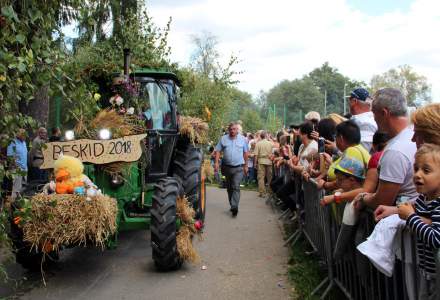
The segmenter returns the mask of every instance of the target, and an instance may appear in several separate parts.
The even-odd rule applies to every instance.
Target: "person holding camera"
[[[298,151],[298,156],[293,158],[289,161],[291,169],[298,174],[303,174],[307,169],[311,162],[313,157],[317,154],[318,150],[318,146],[317,142],[313,139],[311,135],[314,130],[314,126],[312,122],[307,121],[300,125],[299,130],[299,135],[302,143]]]

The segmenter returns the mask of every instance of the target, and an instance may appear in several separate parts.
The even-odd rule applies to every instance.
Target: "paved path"
[[[290,289],[287,285],[286,273],[287,249],[283,247],[282,237],[277,221],[277,217],[255,192],[243,192],[238,217],[232,219],[227,202],[225,189],[208,188],[207,224],[204,236],[205,241],[195,244],[202,259],[201,263],[196,265],[185,264],[181,270],[170,273],[159,273],[155,271],[151,257],[151,248],[149,242],[149,232],[129,232],[121,234],[119,247],[115,250],[102,252],[96,249],[72,249],[62,253],[61,262],[47,275],[47,287],[39,285],[20,294],[19,299],[162,299],[288,299]],[[201,269],[202,265],[207,266],[206,270]]]

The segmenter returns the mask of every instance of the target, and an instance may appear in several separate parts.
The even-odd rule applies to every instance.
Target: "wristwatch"
[[[341,197],[342,193],[338,191],[334,193],[334,199],[337,204],[341,203],[342,202],[342,198]]]

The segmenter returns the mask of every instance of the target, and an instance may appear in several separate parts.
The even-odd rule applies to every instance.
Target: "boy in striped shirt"
[[[413,179],[417,192],[420,194],[414,205],[407,202],[399,205],[398,210],[400,218],[406,220],[406,224],[417,237],[417,252],[420,270],[422,274],[420,274],[419,295],[418,299],[436,299],[435,283],[436,279],[436,267],[435,256],[439,250],[440,246],[440,146],[432,144],[425,144],[415,153],[414,174]]]

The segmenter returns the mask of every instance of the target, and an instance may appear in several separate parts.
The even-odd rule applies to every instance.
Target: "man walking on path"
[[[373,136],[377,129],[377,125],[375,121],[373,113],[371,110],[371,105],[372,101],[367,90],[363,88],[357,88],[351,92],[349,99],[350,112],[352,115],[351,119],[359,126],[361,133],[361,143],[369,153],[371,151]]]
[[[264,197],[266,192],[265,182],[270,183],[272,178],[272,162],[269,157],[272,155],[273,144],[266,139],[266,131],[261,131],[260,136],[261,140],[256,144],[255,151],[254,166],[257,167],[257,175],[258,181],[259,197]]]
[[[223,152],[221,171],[226,179],[226,184],[229,202],[231,207],[231,212],[234,217],[237,215],[240,198],[240,184],[244,175],[247,175],[248,169],[247,163],[248,155],[248,144],[246,139],[242,135],[238,133],[239,127],[237,123],[230,123],[228,127],[228,134],[222,136],[215,149],[216,152],[215,157],[215,163],[214,168],[215,172],[218,172],[219,166],[220,152]]]

